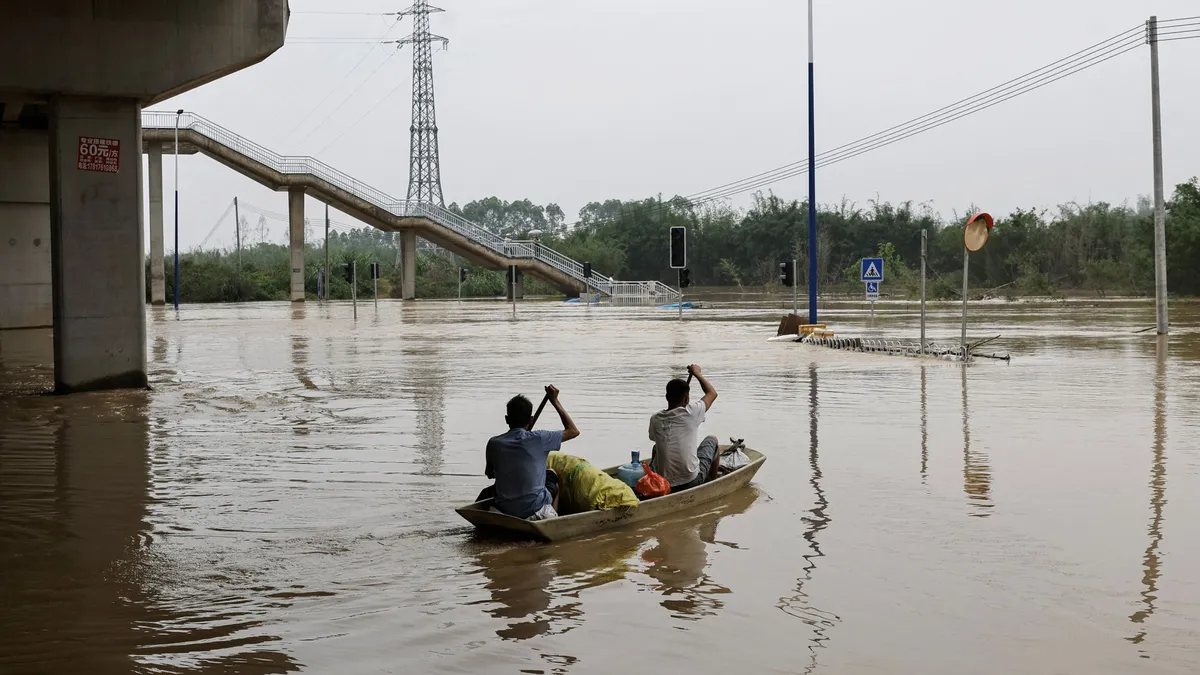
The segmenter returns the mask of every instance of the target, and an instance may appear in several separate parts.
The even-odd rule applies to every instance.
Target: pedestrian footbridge
[[[380,230],[404,233],[400,240],[407,243],[404,258],[404,297],[412,297],[416,236],[427,240],[478,265],[500,270],[515,266],[524,273],[547,282],[571,296],[584,291],[589,282],[592,289],[617,301],[663,302],[676,300],[678,291],[658,281],[620,281],[595,273],[585,280],[583,264],[535,241],[510,241],[436,204],[397,199],[309,156],[281,156],[194,113],[144,112],[142,116],[143,147],[152,156],[152,172],[155,155],[174,153],[177,132],[180,154],[201,153],[273,190],[290,192],[292,209],[300,208],[299,223],[303,223],[303,195],[309,195]],[[303,300],[303,278],[294,278],[303,272],[303,264],[295,265],[297,228],[302,262],[303,225],[291,228],[293,251],[293,300]]]

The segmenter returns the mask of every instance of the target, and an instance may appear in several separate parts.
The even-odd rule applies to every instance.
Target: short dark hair
[[[686,398],[690,391],[690,386],[684,379],[676,378],[669,381],[666,386],[666,397],[668,404],[673,405],[680,403]]]
[[[519,394],[510,399],[507,404],[506,413],[506,419],[510,426],[515,427],[525,427],[531,419],[533,408],[531,401],[523,395]]]

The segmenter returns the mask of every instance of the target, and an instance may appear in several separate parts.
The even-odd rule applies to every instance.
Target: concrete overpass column
[[[57,95],[51,99],[49,116],[51,257],[52,261],[55,387],[60,392],[147,386],[145,296],[140,105],[136,99],[92,98]]]
[[[50,327],[53,321],[48,143],[46,131],[0,129],[0,329]]]
[[[402,288],[401,298],[407,300],[415,299],[416,255],[417,244],[416,232],[412,229],[401,231],[402,267]]]
[[[162,146],[154,142],[148,149],[149,160],[148,165],[149,176],[150,264],[151,302],[154,305],[165,305],[164,244],[163,219],[163,197]]]
[[[289,239],[291,259],[291,302],[305,302],[305,243],[304,188],[289,188],[288,192],[289,208]]]

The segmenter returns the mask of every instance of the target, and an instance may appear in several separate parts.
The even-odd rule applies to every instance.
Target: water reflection
[[[781,598],[777,606],[785,613],[800,619],[814,630],[809,642],[810,662],[805,668],[805,673],[811,673],[817,666],[817,650],[824,647],[829,638],[827,632],[841,619],[836,614],[817,608],[810,603],[809,595],[804,589],[805,584],[812,579],[817,559],[824,556],[816,535],[830,524],[831,518],[827,512],[829,504],[821,484],[822,474],[819,464],[819,382],[817,364],[809,365],[809,411],[810,445],[809,451],[810,481],[816,502],[809,512],[811,516],[803,518],[807,526],[803,535],[810,551],[802,556],[804,560],[803,577],[797,580],[796,595]]]
[[[709,547],[721,544],[737,549],[735,544],[720,542],[715,537],[721,519],[745,512],[758,499],[759,492],[751,486],[735,493],[722,502],[696,507],[638,529],[622,530],[584,539],[545,545],[527,545],[498,550],[491,544],[480,542],[485,548],[476,554],[490,597],[488,614],[507,623],[495,633],[503,639],[522,640],[548,634],[561,634],[580,626],[585,618],[579,597],[580,592],[627,578],[638,566],[638,551],[645,549],[641,557],[647,575],[656,583],[640,585],[663,595],[660,604],[676,618],[694,620],[714,614],[724,606],[718,596],[730,593],[730,589],[714,582],[706,573]]]
[[[968,514],[977,517],[987,517],[993,505],[990,495],[991,473],[986,453],[972,450],[970,433],[967,376],[968,366],[964,365],[960,368],[962,387],[962,419],[964,442],[964,491],[968,499],[968,504],[976,509]]]
[[[309,338],[298,335],[293,335],[290,340],[291,346],[293,366],[293,372],[300,383],[308,390],[317,390],[318,388],[311,378],[308,369],[308,346]]]
[[[231,639],[240,627],[228,625],[224,631],[205,630],[195,615],[160,601],[157,580],[169,576],[157,535],[148,521],[152,487],[149,456],[148,391],[128,391],[116,393],[82,394],[59,399],[55,407],[44,406],[38,397],[9,397],[0,401],[0,560],[5,561],[0,588],[0,672],[25,672],[34,663],[38,672],[124,673],[142,670],[153,655],[172,654],[174,668],[154,668],[159,672],[186,672],[177,659],[185,654],[195,656],[192,665],[204,672],[287,672],[299,667],[290,657]],[[211,641],[218,650],[207,654],[202,649]],[[272,636],[256,636],[254,642],[279,639]]]
[[[417,461],[421,466],[420,473],[426,475],[440,475],[443,469],[445,421],[445,388],[447,376],[442,353],[435,342],[426,347],[406,347],[403,352],[409,364],[407,371],[409,375],[404,387],[412,394],[415,408],[417,439]]]
[[[920,369],[921,373],[920,384],[920,394],[921,458],[920,473],[923,485],[927,483],[928,443],[927,375],[926,368],[923,364]]]
[[[1150,500],[1151,520],[1148,528],[1150,540],[1144,555],[1142,582],[1144,586],[1141,596],[1143,607],[1132,614],[1129,620],[1139,628],[1137,633],[1126,639],[1135,644],[1142,644],[1147,634],[1144,624],[1153,614],[1156,608],[1155,603],[1158,598],[1158,584],[1160,576],[1160,551],[1164,508],[1166,503],[1165,492],[1166,472],[1165,459],[1166,429],[1166,372],[1167,336],[1158,336],[1156,347],[1156,357],[1154,387],[1154,420],[1151,476],[1150,481]],[[1150,658],[1141,649],[1143,658]]]

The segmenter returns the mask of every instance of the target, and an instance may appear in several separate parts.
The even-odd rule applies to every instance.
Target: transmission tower
[[[435,203],[440,206],[444,206],[440,175],[439,153],[436,118],[431,43],[441,42],[443,48],[448,47],[448,38],[430,33],[430,13],[445,11],[429,5],[428,0],[414,0],[413,6],[399,14],[413,16],[414,28],[412,35],[399,41],[401,45],[410,44],[413,48],[413,76],[410,154],[410,178],[407,199]]]

